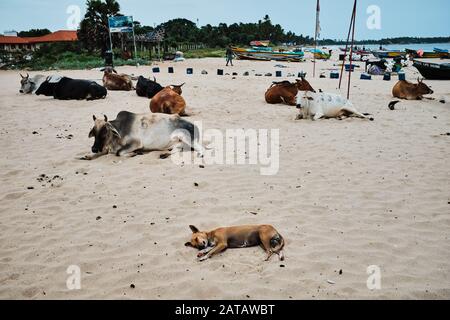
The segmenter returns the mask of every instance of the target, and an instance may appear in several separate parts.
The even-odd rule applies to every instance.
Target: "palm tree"
[[[102,54],[109,48],[109,41],[108,18],[110,16],[120,15],[120,4],[115,0],[107,0],[104,2],[100,0],[87,0],[86,4],[87,8],[85,16],[81,22],[79,31],[78,32],[78,38],[89,51],[101,50]]]

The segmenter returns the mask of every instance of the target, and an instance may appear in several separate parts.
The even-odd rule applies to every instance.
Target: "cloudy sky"
[[[195,22],[199,20],[200,25],[210,24],[215,25],[221,22],[229,23],[238,22],[256,22],[266,14],[270,16],[273,23],[280,23],[285,30],[290,30],[298,34],[314,35],[314,27],[316,0],[162,0],[158,1],[140,0],[119,0],[122,14],[133,15],[135,19],[146,25],[154,25],[175,18],[186,18]],[[407,36],[450,36],[450,0],[358,0],[356,39],[377,39],[386,37]],[[20,31],[35,28],[48,28],[53,31],[64,29],[68,29],[68,22],[72,22],[71,13],[66,12],[74,6],[78,6],[83,17],[85,9],[85,0],[0,0],[0,34],[9,29]],[[353,4],[353,0],[321,0],[321,16],[322,38],[340,39],[345,38],[347,33]],[[372,19],[374,11],[368,12],[372,5],[378,6],[380,10],[379,20],[381,28],[377,29],[377,19]],[[372,23],[370,29],[367,24],[368,20]]]

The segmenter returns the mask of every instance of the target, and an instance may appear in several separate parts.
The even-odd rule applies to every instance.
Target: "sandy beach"
[[[104,101],[59,101],[49,97],[19,94],[20,77],[17,71],[0,71],[0,146],[2,150],[0,196],[0,299],[425,299],[450,298],[450,138],[450,86],[446,81],[425,81],[435,92],[433,97],[447,96],[447,101],[402,101],[393,112],[386,106],[393,100],[391,91],[397,79],[388,82],[377,76],[371,81],[358,80],[362,67],[353,74],[351,100],[357,109],[374,115],[374,122],[359,119],[308,121],[296,121],[296,107],[265,104],[264,93],[273,80],[293,78],[258,77],[253,74],[280,71],[285,75],[304,71],[313,88],[337,94],[338,80],[329,79],[329,71],[337,66],[336,58],[327,62],[318,62],[317,67],[328,78],[312,78],[312,63],[283,63],[287,68],[276,68],[277,62],[235,61],[235,67],[224,67],[224,59],[203,59],[160,63],[161,73],[155,75],[162,85],[186,83],[183,89],[191,121],[202,121],[204,129],[280,129],[280,164],[278,174],[264,177],[256,165],[175,165],[170,159],[160,160],[158,151],[128,159],[110,155],[91,162],[77,160],[90,152],[93,141],[88,134],[93,125],[92,115],[106,115],[112,120],[122,110],[140,113],[149,112],[149,100],[130,92],[110,92]],[[197,262],[195,250],[183,246],[190,238],[190,223],[206,231],[221,226],[252,224],[273,224],[286,240],[285,261],[264,262],[264,253],[259,247],[227,251],[205,262]],[[101,82],[102,73],[93,70],[30,72],[30,74],[55,74]],[[70,291],[66,284],[70,265],[80,266],[82,288]],[[379,266],[381,273],[381,289],[372,291],[367,287],[368,266]],[[150,66],[117,68],[119,72],[153,77]],[[409,80],[418,79],[417,69],[410,67],[405,70]],[[216,76],[217,67],[230,75]],[[188,67],[194,68],[194,75],[185,74]],[[175,74],[166,73],[169,66],[174,66]],[[241,76],[248,70],[250,77]]]

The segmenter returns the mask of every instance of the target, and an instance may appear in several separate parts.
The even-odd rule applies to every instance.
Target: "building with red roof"
[[[47,43],[68,42],[73,42],[78,40],[77,31],[61,30],[44,36],[36,37],[28,37],[8,36],[4,36],[0,35],[0,50],[4,50],[9,52],[22,51],[33,51],[39,48],[43,44]]]

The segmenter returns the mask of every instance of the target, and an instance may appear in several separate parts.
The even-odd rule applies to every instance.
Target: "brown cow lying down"
[[[434,93],[422,80],[418,79],[418,83],[416,84],[403,80],[399,81],[394,87],[392,93],[394,97],[402,99],[411,100],[421,100],[424,98],[423,95],[430,94]]]
[[[150,105],[150,109],[152,113],[177,114],[181,116],[185,116],[186,103],[182,96],[181,97],[183,84],[181,85],[174,85],[168,86],[154,96],[151,100]]]
[[[125,91],[129,91],[133,90],[133,84],[131,76],[124,74],[117,74],[117,73],[113,68],[107,67],[104,72],[103,81],[104,87],[105,87],[109,90]]]
[[[300,80],[296,79],[296,83],[290,83],[289,81],[277,82],[273,82],[270,88],[266,91],[265,98],[266,102],[270,104],[277,104],[284,103],[292,106],[296,106],[296,97],[299,91],[307,91],[316,92],[311,86],[308,81],[303,78]]]

